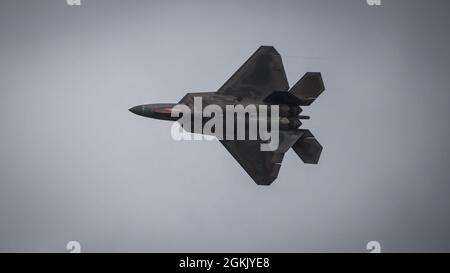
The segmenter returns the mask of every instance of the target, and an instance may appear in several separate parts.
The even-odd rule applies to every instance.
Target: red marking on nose
[[[163,107],[165,108],[160,108],[156,110],[156,112],[164,114],[171,114],[172,112],[172,107]]]

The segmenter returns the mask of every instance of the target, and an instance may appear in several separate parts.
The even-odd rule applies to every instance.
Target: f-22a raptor
[[[299,106],[309,106],[325,89],[320,72],[308,72],[291,88],[289,88],[281,57],[273,46],[261,46],[216,92],[188,93],[181,100],[178,105],[185,105],[191,109],[194,109],[194,98],[202,97],[203,107],[213,104],[218,105],[224,109],[228,105],[264,105],[268,107],[279,105],[279,143],[277,149],[270,151],[261,151],[260,144],[265,141],[261,139],[251,140],[224,139],[219,140],[258,185],[269,185],[277,178],[285,152],[290,148],[294,150],[304,163],[317,164],[322,150],[322,146],[308,129],[298,129],[303,124],[299,121],[310,117],[300,115],[303,109]],[[135,114],[146,117],[158,119],[175,121],[181,118],[173,115],[173,108],[178,104],[148,104],[136,106],[128,110]],[[194,127],[189,131],[194,133]],[[207,121],[202,119],[203,124]]]

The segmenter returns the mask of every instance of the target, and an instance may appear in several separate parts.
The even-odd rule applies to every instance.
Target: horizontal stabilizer
[[[289,92],[295,95],[300,101],[299,105],[309,106],[325,89],[323,81],[320,72],[308,72],[291,88]]]
[[[309,130],[298,130],[303,132],[303,134],[298,140],[292,147],[297,154],[302,160],[304,163],[311,164],[317,164],[321,155],[322,147],[315,137],[313,136]]]

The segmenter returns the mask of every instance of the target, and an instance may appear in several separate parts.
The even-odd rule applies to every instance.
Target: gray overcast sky
[[[67,241],[79,240],[83,251],[254,251],[258,252],[301,251],[365,251],[366,242],[377,239],[384,251],[450,251],[449,116],[450,89],[449,1],[382,0],[382,7],[369,7],[364,0],[242,1],[147,1],[82,0],[81,7],[68,7],[63,0],[1,0],[0,9],[0,251],[64,251]],[[131,114],[127,109],[140,103],[177,102],[187,92],[217,90],[260,45],[274,45],[282,57],[291,86],[307,71],[321,71],[327,89],[315,103],[303,111],[313,118],[304,123],[325,147],[319,165],[304,165],[292,150],[286,154],[278,179],[269,187],[258,187],[219,142],[174,142],[170,136],[171,122],[146,119]]]

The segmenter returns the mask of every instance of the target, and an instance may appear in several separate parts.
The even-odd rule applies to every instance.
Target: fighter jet
[[[194,98],[202,98],[203,107],[212,104],[218,105],[224,109],[228,105],[265,105],[270,108],[275,105],[279,106],[279,144],[276,150],[262,152],[260,144],[266,141],[259,138],[255,140],[249,140],[225,139],[219,140],[243,168],[258,185],[270,185],[277,178],[285,152],[291,147],[305,164],[317,164],[322,150],[322,146],[308,129],[300,129],[302,119],[306,119],[310,117],[299,115],[302,111],[301,106],[310,106],[325,89],[320,72],[308,72],[290,89],[280,55],[273,46],[261,46],[216,92],[188,93],[176,104],[171,103],[139,105],[129,109],[132,113],[142,116],[157,119],[176,121],[181,117],[173,114],[176,105],[186,105],[190,109],[194,109]],[[203,125],[208,119],[202,118]],[[193,127],[189,132],[195,132]]]

